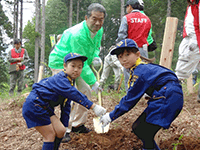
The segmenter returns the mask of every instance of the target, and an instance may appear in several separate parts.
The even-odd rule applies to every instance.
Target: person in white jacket
[[[120,75],[122,72],[122,68],[123,68],[116,56],[117,55],[111,55],[110,52],[111,51],[115,48],[116,48],[115,46],[111,46],[109,49],[109,52],[107,56],[105,57],[104,62],[103,70],[100,80],[100,85],[102,89],[104,85],[105,84],[107,79],[110,74],[111,69],[113,69],[113,70],[115,77],[114,86],[114,90],[117,90],[119,85],[120,79]]]
[[[183,39],[179,46],[179,55],[175,70],[176,72],[176,74],[180,82],[183,83],[185,79],[189,78],[190,76],[195,70],[196,69],[200,70],[200,62],[199,64],[200,58],[200,24],[199,19],[200,5],[200,1],[198,0],[187,0],[188,4],[185,17],[183,29]],[[197,101],[200,103],[200,87],[199,85]]]

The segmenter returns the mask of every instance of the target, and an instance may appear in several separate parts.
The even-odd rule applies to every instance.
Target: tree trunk
[[[38,77],[38,71],[39,65],[38,67],[39,60],[38,62],[39,58],[39,37],[38,35],[35,39],[35,54],[34,69],[35,69],[34,72],[34,81],[36,84]],[[36,8],[35,13],[36,11],[35,24],[35,32],[38,33],[39,33],[39,20],[40,8],[39,4],[40,6],[39,0],[37,0],[35,1],[36,5]]]
[[[21,11],[20,16],[21,14],[20,19],[20,39],[22,42],[22,37],[23,23],[23,0],[21,0]]]
[[[45,57],[45,0],[42,0],[42,25],[41,40],[41,54],[40,61],[40,65],[43,65],[44,67]]]
[[[17,0],[15,0],[14,3],[14,11],[13,24],[13,48],[14,46],[14,41],[16,38],[16,32],[15,34],[16,30],[15,27],[16,29],[16,4]]]
[[[16,32],[15,30],[16,35],[16,39],[18,39],[18,19],[19,5],[19,0],[17,0],[16,3],[16,21],[15,19],[16,23],[15,26]]]
[[[79,21],[79,12],[80,4],[80,0],[77,0],[77,15],[76,19],[78,21],[76,21],[78,25]]]
[[[124,15],[124,0],[121,0],[121,20]]]
[[[170,17],[171,15],[171,0],[168,0],[168,4],[167,13],[167,17]]]
[[[73,4],[73,0],[70,0],[70,4],[69,13],[69,27],[73,26],[72,25],[72,18]]]

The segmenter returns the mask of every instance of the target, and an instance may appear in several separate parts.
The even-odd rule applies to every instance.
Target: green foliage
[[[7,85],[5,85],[7,88],[0,92],[0,105],[2,101],[3,102],[7,100],[9,99],[7,98],[11,98],[9,95],[9,84],[8,83],[4,83]],[[28,93],[33,89],[31,88],[33,87],[29,86],[23,90],[21,94],[23,95],[24,93]],[[14,93],[12,97],[14,99],[19,97],[19,95],[17,95],[17,89],[16,87]],[[19,98],[20,102],[22,101],[20,96],[20,100]]]
[[[6,56],[5,51],[7,47],[7,45],[3,42],[3,38],[5,35],[6,33],[9,37],[13,36],[12,31],[12,25],[8,18],[5,14],[3,10],[3,8],[0,2],[0,27],[1,25],[0,32],[0,72],[1,70],[0,79],[0,93],[1,93],[7,88],[6,84],[8,81],[9,76],[8,74],[7,65],[9,65],[5,61]]]
[[[155,52],[156,62],[158,64],[159,64],[161,51],[162,47],[164,33],[165,27],[166,18],[168,1],[166,0],[161,1],[155,0],[146,0],[144,1],[145,5],[145,12],[150,19],[151,19],[153,30],[153,36],[156,42],[158,47]],[[175,68],[178,56],[178,47],[182,39],[182,34],[184,18],[186,10],[187,4],[185,0],[181,0],[177,1],[171,1],[171,17],[176,17],[180,20],[179,21],[177,29],[176,39],[174,47],[174,54],[172,62],[172,69],[174,70]]]
[[[102,0],[102,5],[105,7],[107,15],[104,22],[103,26],[104,30],[104,36],[102,40],[102,50],[100,54],[100,56],[104,61],[104,57],[108,54],[110,46],[115,44],[115,39],[116,41],[118,31],[121,21],[121,16],[120,14],[121,10],[120,5],[121,7],[120,1],[110,0]]]
[[[45,14],[45,27],[46,25],[45,34],[45,42],[46,46],[45,51],[45,58],[48,63],[48,58],[51,48],[51,44],[49,36],[50,34],[54,34],[59,35],[57,34],[62,34],[64,30],[68,28],[68,9],[64,2],[61,1],[63,0],[50,0],[52,1],[48,1],[48,2],[45,9],[46,13]]]
[[[0,26],[4,28],[1,28],[0,32],[1,36],[3,32],[3,29],[9,37],[12,37],[13,36],[12,29],[12,25],[8,18],[5,14],[3,10],[3,8],[1,4],[0,2],[0,19],[1,17],[0,22]],[[2,43],[2,37],[0,39],[0,43]]]
[[[1,72],[0,77],[0,92],[2,92],[7,88],[8,88],[6,84],[8,81],[9,76],[7,67],[8,63],[6,62],[5,61],[3,57],[0,57],[0,68]]]
[[[104,60],[104,57],[108,54],[108,50],[110,46],[114,44],[117,37],[118,32],[121,21],[120,15],[121,11],[121,1],[117,0],[80,0],[79,17],[78,23],[79,22],[83,21],[85,16],[87,12],[87,8],[91,3],[96,2],[101,2],[104,7],[106,8],[107,16],[105,19],[103,27],[104,29],[104,35],[102,41],[102,48],[100,54],[101,59]],[[69,22],[68,24],[69,18],[69,0],[48,0],[45,10],[46,12],[45,45],[45,63],[49,64],[48,63],[48,58],[51,48],[49,34],[56,34],[56,35],[60,34],[69,27]],[[150,58],[155,56],[156,60],[155,64],[159,64],[163,40],[167,12],[168,0],[158,1],[160,0],[144,0],[144,4],[145,6],[144,10],[147,16],[151,19],[153,30],[153,37],[157,44],[157,48],[155,52],[148,53]],[[180,43],[182,39],[182,34],[184,18],[187,5],[186,0],[181,0],[177,1],[173,0],[171,2],[171,17],[177,17],[179,20],[174,48],[174,55],[172,61],[172,70],[176,69],[175,68],[178,56],[178,48]],[[26,25],[23,34],[24,38],[29,40],[26,44],[25,42],[25,47],[28,51],[33,64],[34,57],[35,43],[35,36],[41,36],[37,33],[35,33],[35,18]],[[76,21],[77,13],[77,1],[73,1],[73,25],[77,24],[77,19]]]
[[[24,29],[23,36],[25,39],[28,39],[28,42],[24,42],[26,43],[24,44],[26,49],[27,49],[29,56],[31,60],[34,60],[35,52],[34,53],[35,49],[35,39],[38,35],[39,37],[39,33],[36,33],[35,30],[35,23],[33,22],[28,21],[28,22]]]

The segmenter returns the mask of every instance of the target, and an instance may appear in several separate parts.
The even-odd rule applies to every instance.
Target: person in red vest
[[[186,11],[183,28],[183,39],[180,44],[179,47],[179,55],[175,70],[178,78],[181,83],[184,83],[184,80],[190,77],[190,75],[196,70],[194,69],[200,70],[200,62],[199,64],[200,58],[200,27],[199,16],[200,8],[200,4],[199,0],[187,0],[188,4]],[[197,101],[200,102],[200,87],[199,85]]]
[[[153,41],[153,37],[149,37],[150,41],[149,42],[148,38],[151,28],[151,21],[148,16],[144,14],[143,9],[144,11],[144,4],[143,0],[128,0],[125,5],[126,11],[127,14],[121,19],[121,22],[118,33],[118,38],[116,39],[116,43],[117,43],[124,39],[128,38],[134,40],[138,45],[141,55],[142,56],[148,58],[148,53],[149,45],[151,45]],[[124,68],[123,73],[124,73],[124,77],[126,93],[128,90],[128,86],[129,72],[128,70]]]
[[[10,66],[14,66],[12,65],[16,64],[16,70],[10,70],[9,75],[10,73],[10,84],[9,95],[11,96],[13,95],[16,84],[17,83],[18,88],[17,93],[19,94],[21,93],[23,88],[24,74],[24,69],[27,67],[24,64],[29,61],[29,58],[28,53],[25,48],[21,48],[21,41],[18,39],[14,41],[14,44],[15,48],[11,49],[8,53],[8,54],[7,58],[10,64]]]

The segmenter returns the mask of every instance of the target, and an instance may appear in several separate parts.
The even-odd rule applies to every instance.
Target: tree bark
[[[19,6],[19,0],[17,0],[16,3],[16,21],[15,19],[16,22],[15,27],[16,25],[15,30],[16,28],[15,34],[16,32],[16,39],[18,39],[18,20]]]
[[[40,61],[40,65],[41,65],[45,66],[44,65],[45,60],[44,62],[45,59],[45,0],[42,0],[42,25],[41,40],[41,54]]]
[[[76,19],[78,21],[76,21],[78,25],[79,21],[79,12],[80,4],[80,0],[77,0],[77,15]]]
[[[69,27],[73,26],[72,25],[72,18],[73,4],[73,0],[70,0],[70,4],[69,13]]]
[[[39,58],[39,36],[38,36],[35,38],[35,54],[34,69],[35,69],[34,72],[34,81],[36,84],[38,77],[38,73],[39,71],[38,72],[39,65],[38,67],[39,61],[38,62]],[[35,20],[36,18],[35,27],[35,31],[37,34],[38,35],[39,31],[39,19],[40,9],[40,5],[39,7],[40,3],[39,0],[37,0],[35,1],[36,5],[36,10],[35,8],[36,15]]]
[[[168,4],[167,13],[167,17],[170,17],[171,15],[171,0],[168,0]]]
[[[20,16],[21,14],[20,19],[20,39],[22,42],[22,37],[23,23],[23,0],[21,0],[21,11]]]
[[[14,0],[14,11],[13,24],[13,44],[12,44],[14,48],[14,41],[16,38],[16,32],[15,34],[16,30],[15,27],[16,29],[16,4],[17,0]]]
[[[121,20],[124,15],[124,0],[121,0]]]

